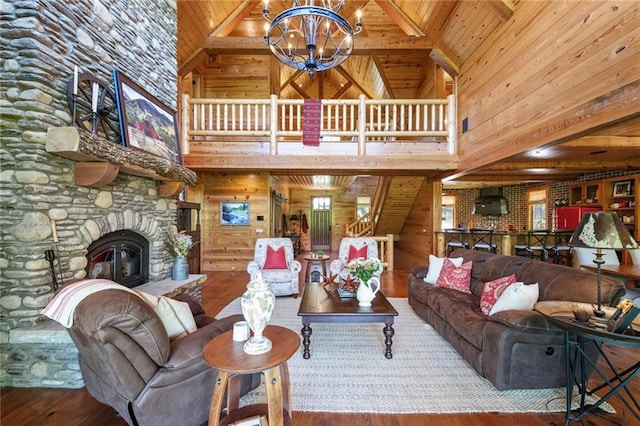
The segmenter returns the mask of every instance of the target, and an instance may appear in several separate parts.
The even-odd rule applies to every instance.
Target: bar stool
[[[548,239],[550,235],[550,230],[530,230],[527,234],[527,245],[515,245],[514,247],[515,255],[519,256],[523,256],[544,261],[548,260],[550,247],[548,243]]]
[[[469,247],[468,243],[464,241],[464,236],[465,228],[449,228],[444,230],[446,238],[446,251],[448,255],[456,249],[459,248],[467,248]]]
[[[568,243],[574,231],[566,230],[556,230],[554,233],[554,243],[550,250],[555,264],[563,264],[571,267],[571,262],[573,251],[573,247],[569,246]]]
[[[472,250],[482,250],[487,251],[492,253],[496,253],[497,249],[497,244],[493,244],[493,228],[482,228],[476,227],[469,230],[471,234],[472,240]]]

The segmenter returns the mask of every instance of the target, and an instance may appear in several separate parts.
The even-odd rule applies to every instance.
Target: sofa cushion
[[[515,273],[507,276],[485,283],[480,301],[480,307],[483,314],[488,315],[499,298],[507,287],[516,282]]]
[[[539,288],[538,283],[527,285],[521,282],[516,282],[505,289],[491,309],[489,315],[508,310],[524,310],[531,311],[538,299],[539,293]]]
[[[472,293],[479,298],[482,294],[483,283],[482,278],[482,270],[486,261],[496,255],[489,252],[465,249],[461,248],[462,249],[457,249],[451,253],[450,257],[463,257],[464,262],[472,261],[472,268],[470,284],[470,289]]]
[[[447,258],[445,258],[441,272],[436,283],[439,287],[455,289],[464,293],[471,293],[469,289],[472,265],[471,261],[463,263],[460,267],[456,267],[454,263]]]
[[[451,327],[467,341],[480,350],[482,349],[482,340],[483,328],[488,319],[480,311],[478,298],[468,293],[464,293],[457,290],[425,285],[426,289],[427,303],[439,316],[449,323]]]
[[[286,258],[285,248],[286,247],[282,246],[277,249],[273,249],[271,246],[267,246],[266,259],[264,265],[262,269],[274,269],[278,270],[288,269]]]
[[[424,281],[430,284],[436,284],[441,272],[444,262],[445,258],[440,258],[436,256],[429,254],[429,267],[427,275],[424,279]],[[456,267],[460,267],[464,261],[462,257],[457,258],[448,258]]]

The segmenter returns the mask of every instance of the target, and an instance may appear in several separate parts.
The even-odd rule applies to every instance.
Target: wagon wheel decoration
[[[90,73],[84,72],[78,75],[78,85],[75,118],[75,125],[91,132],[93,128],[94,117],[92,111],[92,86],[94,82],[98,84],[98,95],[96,125],[96,134],[111,142],[122,144],[118,111],[116,99],[114,93],[107,83]],[[67,102],[73,115],[73,75],[69,81],[67,87]]]

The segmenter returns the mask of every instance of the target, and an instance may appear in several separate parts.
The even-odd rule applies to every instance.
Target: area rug
[[[565,408],[565,389],[519,390],[499,391],[487,380],[477,374],[437,332],[414,313],[405,298],[388,298],[399,314],[394,323],[395,334],[392,347],[393,359],[384,358],[383,323],[343,324],[312,323],[310,359],[302,359],[302,345],[288,363],[292,393],[292,410],[297,411],[314,412],[387,413],[398,414],[421,413],[530,412],[563,412]],[[297,314],[300,298],[278,298],[270,324],[279,325],[300,333],[301,321]],[[267,401],[263,385],[241,399],[242,405]],[[221,317],[241,312],[240,300],[236,299],[216,316]],[[613,409],[607,404],[602,404],[609,411]]]

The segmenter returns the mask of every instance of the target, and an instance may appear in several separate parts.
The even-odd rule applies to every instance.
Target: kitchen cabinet
[[[561,207],[553,209],[553,230],[576,230],[584,214],[586,213],[599,211],[602,209],[598,207]]]
[[[596,206],[601,207],[602,193],[601,189],[602,185],[602,181],[592,181],[571,185],[569,187],[569,206],[583,206],[594,207]]]
[[[640,184],[640,175],[630,175],[621,177],[607,179],[603,181],[603,210],[616,212],[632,235],[637,241],[640,237],[640,233],[638,231],[637,218],[639,218],[640,210],[638,204],[638,188]]]

